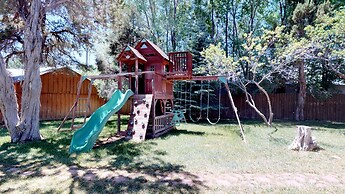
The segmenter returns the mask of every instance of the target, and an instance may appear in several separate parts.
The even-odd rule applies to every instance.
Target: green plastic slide
[[[120,90],[116,90],[109,101],[95,111],[84,125],[74,133],[70,146],[69,151],[70,154],[75,152],[77,153],[90,151],[93,147],[98,137],[105,125],[109,118],[115,113],[119,111],[129,98],[131,96],[134,94],[131,90],[127,90],[124,94]]]

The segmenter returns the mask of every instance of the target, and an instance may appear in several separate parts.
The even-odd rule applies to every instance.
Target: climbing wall
[[[133,98],[132,109],[128,125],[128,130],[130,133],[130,137],[135,141],[139,141],[137,142],[144,141],[145,139],[146,133],[149,121],[150,113],[152,102],[152,94],[145,94],[141,95],[135,95]]]

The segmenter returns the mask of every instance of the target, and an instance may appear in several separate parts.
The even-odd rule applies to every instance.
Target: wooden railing
[[[168,114],[155,117],[154,122],[154,129],[155,133],[158,133],[169,128],[173,126],[172,121],[174,114],[172,113],[168,113]]]
[[[172,60],[172,71],[167,72],[168,77],[170,78],[174,78],[174,77],[178,78],[182,76],[187,77],[193,76],[192,75],[192,55],[188,52],[171,52],[173,53],[169,53],[169,58],[171,62]]]

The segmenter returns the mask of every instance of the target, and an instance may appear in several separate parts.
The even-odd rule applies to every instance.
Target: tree
[[[294,24],[292,32],[297,39],[301,39],[305,36],[305,32],[304,27],[305,27],[312,22],[313,18],[313,13],[315,10],[315,6],[312,0],[306,0],[303,4],[299,3],[297,5],[293,13],[292,19],[294,22]],[[307,91],[307,87],[305,71],[305,61],[302,59],[298,60],[296,63],[298,70],[298,77],[299,89],[297,102],[297,106],[295,115],[295,119],[298,121],[300,120],[304,120],[304,108]]]
[[[15,5],[16,10],[11,9],[8,12],[8,22],[4,23],[4,31],[1,30],[1,42],[2,53],[8,53],[6,61],[11,57],[17,55],[20,57],[24,67],[24,78],[22,86],[22,92],[21,109],[19,114],[18,107],[13,88],[13,84],[11,79],[5,70],[6,66],[5,60],[1,55],[0,60],[0,66],[2,75],[0,83],[3,88],[4,93],[1,93],[0,102],[0,108],[4,116],[5,124],[11,135],[11,142],[23,142],[41,139],[39,128],[40,95],[41,91],[40,68],[46,63],[50,54],[59,52],[70,58],[70,55],[66,55],[66,49],[75,49],[78,43],[82,43],[86,36],[79,36],[80,32],[74,28],[59,29],[53,28],[49,28],[47,14],[56,9],[56,13],[68,13],[70,23],[63,25],[68,27],[81,25],[80,17],[78,18],[73,16],[80,15],[78,11],[84,12],[82,9],[76,9],[76,6],[84,2],[80,1],[52,0],[53,1],[30,0],[19,0],[17,1],[6,1],[6,6]],[[71,41],[70,37],[73,37],[80,41],[74,42],[76,45],[70,43],[68,44],[64,41]],[[69,9],[62,8],[62,4],[70,3]],[[60,23],[53,22],[52,27],[61,27]],[[1,15],[7,15],[2,10]],[[68,17],[61,17],[66,19]]]
[[[17,108],[18,107],[13,86],[12,80],[6,72],[6,66],[2,56],[0,58],[0,64],[3,76],[0,80],[1,85],[4,87],[4,91],[0,100],[0,106],[4,116],[5,123],[10,133],[12,142],[32,140],[37,140],[41,139],[39,131],[39,114],[40,100],[41,84],[39,68],[42,63],[42,52],[43,38],[41,26],[42,18],[42,2],[39,0],[34,0],[30,2],[26,1],[17,1],[17,5],[18,13],[24,23],[23,38],[23,60],[25,73],[22,88],[23,88],[21,113],[19,118]]]
[[[284,71],[286,64],[291,63],[286,60],[274,57],[276,53],[284,49],[285,42],[281,42],[285,39],[280,37],[284,35],[282,32],[284,28],[280,27],[273,31],[266,31],[262,37],[255,37],[251,34],[246,36],[246,42],[243,46],[246,55],[238,59],[230,57],[226,57],[225,53],[221,50],[220,45],[212,45],[201,53],[205,57],[206,65],[201,67],[198,70],[209,75],[218,75],[230,77],[230,81],[243,91],[246,97],[246,101],[259,115],[268,126],[272,126],[273,115],[270,97],[268,93],[262,85],[266,81],[270,82],[273,78],[275,74]],[[269,114],[265,115],[256,107],[254,99],[248,89],[250,85],[256,86],[260,92],[262,92],[266,97],[268,105]],[[250,77],[243,75],[241,65],[241,64],[246,63],[249,68],[250,73]]]
[[[343,26],[345,22],[345,9],[343,9],[332,11],[329,10],[327,14],[320,8],[318,12],[318,17],[314,26],[309,25],[305,28],[308,39],[311,40],[309,44],[304,45],[305,50],[309,51],[310,58],[317,59],[326,63],[326,68],[331,71],[335,73],[340,79],[345,79],[345,41],[344,43],[345,35],[345,30]]]
[[[18,124],[19,120],[17,99],[15,94],[13,82],[8,73],[6,70],[6,66],[3,58],[0,51],[0,106],[0,111],[2,112],[5,124],[10,133],[12,143],[18,141],[18,135],[19,137],[18,131],[16,127]]]
[[[343,42],[344,37],[343,30],[341,26],[342,19],[341,11],[335,12],[329,15],[328,14],[332,8],[330,2],[328,1],[317,6],[310,1],[306,1],[305,3],[297,5],[292,18],[295,24],[292,27],[291,31],[286,32],[286,40],[287,48],[280,53],[281,58],[291,62],[290,70],[296,68],[298,73],[297,77],[299,88],[296,111],[295,118],[297,120],[304,120],[304,107],[306,95],[307,93],[308,83],[313,86],[309,86],[312,92],[321,94],[320,96],[326,97],[327,91],[335,78],[334,74],[332,75],[332,71],[341,77],[343,55],[342,52],[344,47]],[[291,74],[286,78],[291,80]],[[338,18],[333,16],[339,14]],[[318,75],[314,74],[319,71]]]

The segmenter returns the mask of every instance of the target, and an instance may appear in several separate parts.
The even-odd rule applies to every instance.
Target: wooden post
[[[238,124],[240,128],[240,130],[242,137],[243,140],[246,144],[246,139],[245,137],[243,128],[240,122],[240,120],[238,114],[237,109],[234,103],[231,92],[230,91],[227,81],[225,78],[221,78],[220,76],[219,80],[223,82],[225,85],[226,89],[228,93],[229,99],[230,99],[231,105],[235,113],[237,121],[238,121]]]
[[[118,78],[118,89],[122,90],[122,78],[120,75]],[[122,62],[119,62],[119,73],[122,73]]]
[[[120,109],[117,113],[117,134],[120,134],[121,130],[121,116]],[[122,91],[122,78],[120,75],[118,78],[118,89]],[[120,60],[119,65],[119,73],[122,73],[122,63]]]
[[[91,79],[88,87],[88,91],[87,104],[87,110],[85,110],[84,115],[83,125],[86,121],[86,118],[89,112],[90,114],[91,110],[91,97],[93,82],[95,80]]]
[[[152,124],[152,134],[153,138],[156,137],[155,129],[156,123],[156,118],[155,120],[156,116],[156,112],[155,114],[156,106],[156,99],[154,94],[153,97],[153,101],[152,99],[153,105],[151,108],[152,112],[153,110],[152,115],[153,115],[152,118],[153,119]]]
[[[138,59],[136,59],[135,62],[135,94],[138,94],[138,86],[139,88],[138,81],[138,68],[139,70],[138,65]]]

